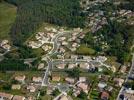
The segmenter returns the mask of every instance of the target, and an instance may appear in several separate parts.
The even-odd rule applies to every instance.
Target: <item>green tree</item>
[[[68,70],[66,71],[70,77],[79,77],[81,72],[79,68],[75,68],[72,70]]]
[[[87,94],[85,92],[81,91],[81,92],[78,96],[79,98],[83,100],[87,100]]]
[[[9,84],[4,84],[2,88],[5,90],[11,90],[11,85]]]
[[[56,96],[61,92],[57,89],[55,89],[52,93],[53,96]]]

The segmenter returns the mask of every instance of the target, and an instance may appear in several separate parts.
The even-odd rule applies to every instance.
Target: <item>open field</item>
[[[10,32],[10,28],[11,28],[14,21],[15,21],[16,15],[16,7],[7,3],[3,2],[1,3],[0,4],[0,39],[9,38],[9,34],[8,33]]]

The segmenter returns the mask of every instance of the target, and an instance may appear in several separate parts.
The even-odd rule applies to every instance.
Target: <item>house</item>
[[[75,36],[79,34],[79,32],[76,32],[72,33],[73,36]]]
[[[64,41],[63,40],[61,44],[64,46],[68,45],[68,42]]]
[[[98,77],[100,81],[104,81],[107,82],[109,80],[110,76],[108,75],[99,75],[99,77]]]
[[[85,69],[90,69],[89,63],[81,63],[79,64],[80,68]]]
[[[38,68],[39,70],[44,68],[44,63],[40,63],[38,66]]]
[[[46,94],[50,95],[50,93],[51,95],[54,90],[54,88],[49,86],[47,88]]]
[[[74,28],[73,31],[76,32],[82,32],[83,29],[79,28]]]
[[[98,87],[101,89],[103,89],[108,85],[104,82],[99,82]]]
[[[71,55],[71,59],[77,59],[79,57],[76,55]]]
[[[38,32],[37,34],[42,37],[42,35],[43,37],[45,33],[43,32]]]
[[[33,77],[32,80],[34,82],[42,82],[42,78],[40,77]]]
[[[64,28],[60,28],[59,30],[60,32],[64,32]]]
[[[85,82],[86,81],[86,77],[79,77],[79,81],[81,82]]]
[[[42,48],[45,52],[46,51],[51,50],[52,47],[47,45],[43,45]]]
[[[11,94],[0,92],[0,100],[11,100],[13,97],[13,95]]]
[[[12,100],[25,100],[27,99],[23,96],[15,95]]]
[[[111,66],[111,70],[112,72],[116,72],[116,67],[115,66]]]
[[[37,33],[35,37],[37,40],[41,39],[41,35],[40,37]]]
[[[20,76],[16,76],[15,79],[16,80],[20,82],[24,82],[26,77],[25,75],[18,75]]]
[[[76,51],[76,47],[73,47],[69,49],[73,52]]]
[[[72,46],[74,48],[75,48],[79,45],[77,43],[73,43]]]
[[[66,81],[71,84],[72,84],[76,81],[75,80],[74,78],[66,77],[65,80]]]
[[[107,89],[107,91],[111,92],[113,89],[113,87],[112,86],[108,86]]]
[[[104,62],[108,59],[104,56],[99,56],[95,58],[97,59],[95,60],[102,62]]]
[[[60,36],[59,41],[63,41],[67,38],[65,37],[61,37]]]
[[[78,82],[77,87],[83,90],[83,92],[88,93],[88,84],[83,82],[80,83],[79,84]]]
[[[40,42],[30,41],[29,40],[28,46],[34,49],[35,49],[39,48],[42,44]]]
[[[65,64],[61,63],[63,64],[59,64],[55,66],[59,69],[64,69],[65,68]]]
[[[6,44],[2,46],[4,48],[2,49],[10,50],[11,46],[8,44]]]
[[[129,89],[126,89],[126,93],[134,95],[134,89],[133,91],[130,87]]]
[[[9,43],[9,41],[7,40],[2,40],[1,44],[0,45],[2,46]]]
[[[21,85],[19,84],[13,84],[11,88],[14,90],[20,90],[21,89]]]
[[[67,96],[63,95],[57,100],[69,100]]]
[[[76,98],[80,93],[81,92],[80,89],[74,89],[73,92],[73,94]]]
[[[98,56],[96,59],[96,60],[102,62],[104,62],[108,59],[104,56]]]
[[[109,93],[105,91],[104,90],[101,94],[101,100],[108,100],[109,98]]]
[[[62,47],[60,47],[59,50],[60,53],[64,53],[66,50]]]
[[[74,41],[75,41],[77,37],[76,36],[72,36],[71,40]]]
[[[53,38],[55,33],[54,33],[50,32],[52,33],[47,33],[47,35],[48,35],[52,38]]]
[[[68,69],[72,69],[76,67],[78,65],[74,64],[68,64]]]
[[[58,75],[52,75],[52,81],[58,81],[56,82],[60,81],[61,77]]]
[[[36,98],[31,96],[30,96],[26,99],[29,100],[36,100]]]
[[[119,87],[117,86],[121,87],[124,82],[124,79],[119,78],[115,78],[113,79],[114,81],[116,86]]]
[[[34,91],[35,93],[36,89],[33,85],[29,85],[28,87],[27,85],[27,90],[28,90],[33,93]]]
[[[10,50],[11,46],[9,45],[9,41],[7,40],[3,40],[0,45],[3,49]]]
[[[124,99],[121,100],[134,100],[134,94],[126,93],[124,93]]]
[[[124,65],[122,66],[121,67],[120,72],[123,73],[125,73],[127,69],[128,68]]]

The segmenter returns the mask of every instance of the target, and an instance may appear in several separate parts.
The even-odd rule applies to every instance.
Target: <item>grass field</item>
[[[1,3],[0,4],[0,40],[3,39],[8,38],[9,40],[9,34],[8,34],[10,31],[10,29],[12,25],[15,20],[16,16],[16,7],[7,3],[3,2]]]

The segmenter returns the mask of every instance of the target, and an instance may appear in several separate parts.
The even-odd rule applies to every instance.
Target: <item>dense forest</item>
[[[13,40],[14,44],[20,44],[28,37],[37,29],[41,26],[43,22],[47,22],[58,25],[73,27],[82,27],[84,26],[84,22],[85,18],[84,15],[80,12],[81,10],[79,3],[79,0],[4,0],[6,1],[13,4],[17,6],[17,17],[15,22],[13,26],[12,27],[11,32],[11,36]]]
[[[11,59],[6,59],[0,62],[1,63],[0,66],[0,71],[22,71],[30,69],[28,65],[24,64],[24,61],[23,60]]]

